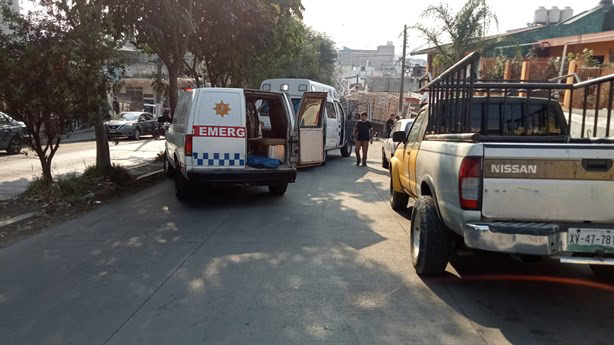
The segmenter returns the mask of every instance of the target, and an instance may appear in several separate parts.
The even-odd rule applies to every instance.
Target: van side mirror
[[[392,136],[393,142],[398,143],[404,143],[407,139],[407,135],[405,131],[397,131],[392,134]]]

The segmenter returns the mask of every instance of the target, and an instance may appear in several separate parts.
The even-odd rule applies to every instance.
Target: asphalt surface
[[[24,153],[17,155],[8,155],[3,150],[0,154],[0,200],[5,200],[18,195],[25,191],[30,181],[35,177],[41,175],[41,167],[39,159],[33,151],[24,149]],[[145,138],[138,141],[133,141],[121,138],[116,146],[114,142],[109,143],[112,162],[128,167],[132,167],[149,162],[164,150],[164,141]],[[95,164],[96,154],[96,145],[94,141],[61,144],[52,162],[52,173],[57,175],[72,172],[82,172],[88,166]]]
[[[345,159],[333,154],[325,167],[302,171],[284,198],[269,197],[265,188],[226,188],[202,191],[199,199],[184,204],[175,200],[172,181],[168,181],[0,251],[0,344],[431,344],[612,344],[614,340],[614,288],[596,284],[588,267],[565,266],[553,261],[525,264],[497,255],[466,256],[449,265],[447,276],[426,279],[417,276],[410,263],[408,238],[409,210],[398,215],[388,205],[388,175],[380,166],[378,147],[373,148],[368,169],[353,166],[353,158]]]

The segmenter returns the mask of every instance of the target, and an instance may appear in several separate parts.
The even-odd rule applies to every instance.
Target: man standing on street
[[[116,116],[119,114],[120,110],[120,105],[117,99],[117,97],[114,97],[113,104],[112,103],[113,109],[113,110]]]
[[[390,138],[391,132],[393,127],[395,123],[395,114],[390,114],[390,116],[385,125],[385,134],[386,138]]]
[[[361,160],[361,156],[360,151],[362,147],[362,166],[367,166],[368,151],[369,145],[373,143],[373,129],[372,124],[367,120],[369,115],[365,112],[361,114],[361,120],[356,125],[354,132],[354,136],[356,139],[356,148],[357,166],[360,166]]]

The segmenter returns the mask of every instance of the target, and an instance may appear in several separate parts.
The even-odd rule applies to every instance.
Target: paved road
[[[0,251],[0,344],[8,344],[380,344],[611,344],[614,340],[614,292],[572,283],[579,282],[593,283],[590,271],[586,267],[564,266],[550,261],[538,264],[521,264],[503,256],[467,257],[448,267],[448,276],[425,280],[416,275],[408,259],[408,212],[396,214],[387,203],[388,176],[378,165],[377,149],[372,153],[370,169],[351,166],[352,160],[333,156],[325,167],[303,171],[284,198],[269,197],[264,188],[229,188],[205,192],[197,202],[181,203],[174,199],[172,182],[166,182]],[[555,282],[540,282],[542,276],[565,278]]]
[[[33,151],[27,150],[28,155],[8,155],[4,152],[0,153],[0,200],[8,199],[23,192],[32,178],[41,174],[40,161]],[[164,150],[164,140],[159,140],[144,139],[139,141],[120,140],[118,145],[110,144],[112,162],[128,167],[138,165],[152,160],[160,152]],[[95,164],[96,154],[95,141],[62,144],[53,160],[53,174],[60,174],[77,171],[81,173],[87,166]]]

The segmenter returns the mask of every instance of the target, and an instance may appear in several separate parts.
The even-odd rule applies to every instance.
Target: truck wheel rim
[[[412,224],[411,228],[412,236],[412,255],[415,260],[418,257],[420,248],[420,237],[421,233],[420,228],[420,221],[418,216],[414,218],[416,219],[412,219]]]

